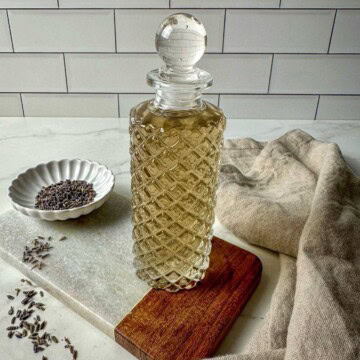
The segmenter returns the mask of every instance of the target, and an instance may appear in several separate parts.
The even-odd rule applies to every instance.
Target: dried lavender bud
[[[7,298],[10,300],[14,300],[14,296],[10,295],[7,295]]]
[[[27,320],[31,315],[32,314],[27,314],[25,315],[24,315],[20,318],[23,320]]]
[[[80,207],[94,201],[96,194],[92,184],[85,181],[73,180],[65,180],[42,188],[37,195],[35,199],[35,208],[42,210],[62,210]]]
[[[21,303],[21,304],[26,305],[29,303],[30,299],[30,298],[27,297],[23,299]]]
[[[39,268],[39,264],[35,264],[31,269],[32,270],[36,268]]]
[[[11,306],[8,312],[9,315],[13,315],[14,313],[14,308],[15,307]]]
[[[5,329],[8,331],[16,330],[20,327],[17,326],[10,326]]]
[[[59,342],[56,336],[52,335],[54,336],[51,336],[52,341],[56,343],[58,343]]]

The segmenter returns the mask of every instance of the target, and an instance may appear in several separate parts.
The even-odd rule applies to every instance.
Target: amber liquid
[[[130,116],[131,153],[132,197],[133,219],[134,260],[137,276],[153,287],[173,291],[192,288],[203,278],[208,267],[216,198],[216,187],[225,122],[225,118],[221,110],[212,104],[204,102],[201,108],[177,111],[155,109],[151,100],[142,103],[132,109]]]

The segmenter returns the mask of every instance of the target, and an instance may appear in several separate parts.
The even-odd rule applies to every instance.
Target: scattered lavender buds
[[[39,236],[32,241],[33,247],[25,246],[23,253],[22,261],[30,264],[32,270],[36,268],[41,270],[44,265],[43,261],[49,254],[50,249],[52,249],[52,246],[50,246],[49,242],[43,241],[44,237]],[[33,285],[29,280],[22,279],[21,281],[26,283],[31,286]],[[26,302],[22,304],[25,305],[31,301],[23,300]]]
[[[90,203],[94,200],[96,193],[92,184],[85,181],[73,180],[68,179],[42,188],[35,199],[35,208],[42,210],[64,210],[79,207]]]
[[[6,328],[7,336],[10,339],[28,339],[31,343],[32,349],[34,353],[44,352],[47,348],[53,344],[58,344],[59,342],[56,336],[44,331],[47,325],[47,321],[42,318],[35,312],[39,310],[45,311],[45,304],[34,300],[39,296],[44,297],[44,292],[33,289],[27,290],[22,290],[17,288],[15,289],[16,295],[20,298],[16,299],[20,308],[15,310],[14,306],[11,306],[7,313],[12,316],[16,313],[16,316],[13,316],[11,320],[11,325]],[[70,350],[70,354],[65,358],[76,360],[78,354],[68,338],[64,337],[66,343],[65,347]],[[33,287],[35,286],[27,279],[21,279],[21,282]],[[34,242],[39,242],[39,239],[44,241],[44,238],[39,236]],[[11,300],[16,300],[11,294],[6,296]],[[48,360],[47,355],[42,355],[42,360]],[[36,309],[29,309],[31,305]],[[24,295],[22,300],[19,295]],[[31,303],[27,308],[23,307]],[[19,323],[15,324],[18,319]],[[32,316],[33,322],[31,319]]]

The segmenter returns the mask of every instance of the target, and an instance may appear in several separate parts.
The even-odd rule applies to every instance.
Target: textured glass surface
[[[173,291],[192,288],[203,278],[208,267],[216,196],[216,186],[225,119],[221,110],[215,106],[201,100],[201,91],[213,84],[211,74],[194,67],[206,50],[206,31],[200,21],[188,14],[175,14],[167,17],[160,25],[155,38],[156,49],[166,66],[148,72],[147,82],[156,89],[155,99],[140,104],[132,109],[130,114],[131,158],[133,224],[134,260],[137,276],[153,287]]]
[[[147,101],[132,109],[130,118],[132,191],[134,256],[134,264],[139,277],[153,287],[174,291],[191,288],[203,278],[208,267],[216,197],[215,193],[225,120],[222,111],[215,106],[205,102],[201,108],[183,111],[166,111],[152,108],[152,101]]]

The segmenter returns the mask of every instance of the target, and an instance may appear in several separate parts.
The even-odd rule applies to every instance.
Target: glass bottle
[[[210,74],[194,66],[205,52],[207,39],[204,25],[192,16],[187,14],[175,14],[168,17],[161,23],[156,35],[155,43],[159,55],[165,63],[164,67],[148,72],[147,83],[155,88],[155,99],[143,102],[131,109],[130,116],[130,137],[132,206],[133,212],[133,244],[134,264],[137,276],[155,288],[173,291],[192,288],[204,277],[209,265],[217,181],[225,120],[223,112],[216,106],[201,99],[201,93],[212,84],[212,78]]]

